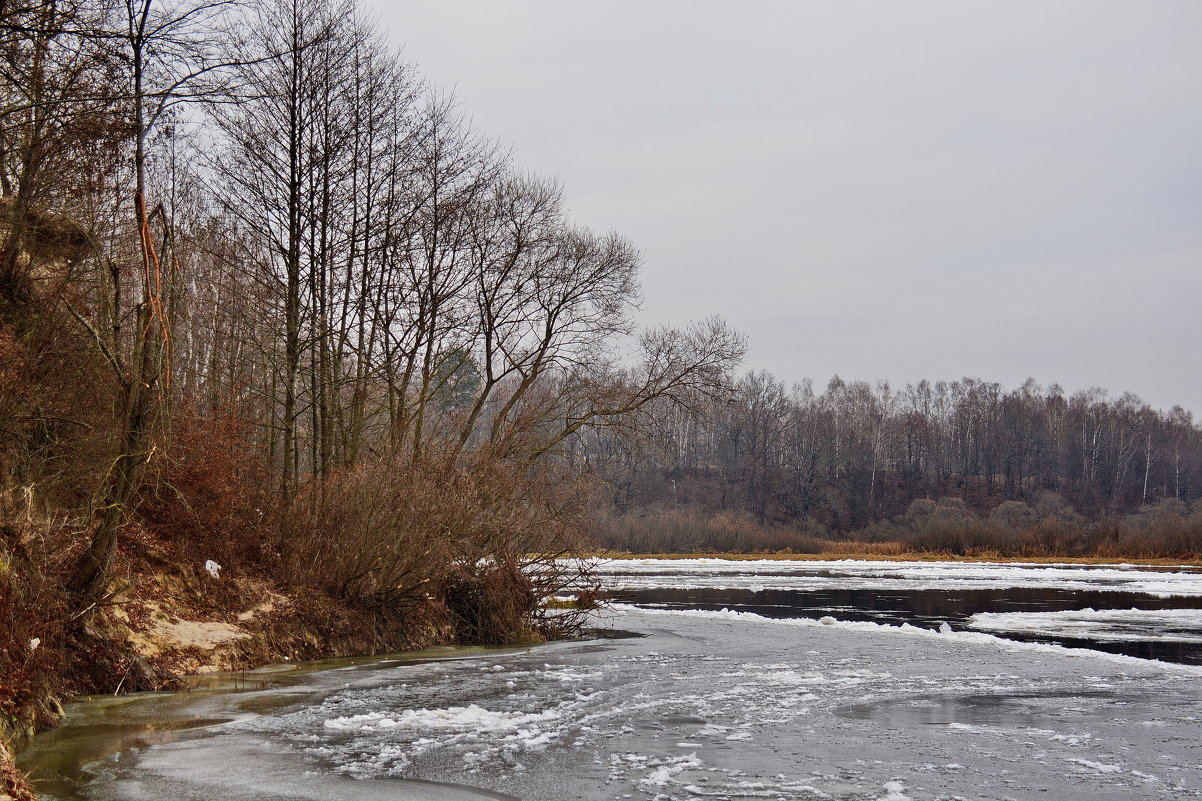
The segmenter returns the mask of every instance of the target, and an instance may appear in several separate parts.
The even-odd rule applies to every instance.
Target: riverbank
[[[144,536],[121,544],[114,578],[101,603],[72,616],[64,586],[37,562],[18,555],[0,563],[0,590],[19,627],[5,629],[4,660],[16,669],[0,671],[0,742],[16,751],[37,732],[56,727],[63,715],[63,703],[79,697],[184,688],[186,677],[255,669],[267,665],[344,657],[365,657],[411,651],[435,645],[529,643],[571,635],[586,613],[583,608],[547,609],[540,602],[570,578],[553,559],[541,573],[523,568],[532,558],[476,559],[464,565],[453,562],[422,592],[402,601],[374,602],[372,597],[338,597],[324,589],[289,580],[287,570],[250,560],[225,566],[194,556],[163,540]],[[8,754],[0,755],[0,795],[21,801],[33,796]]]
[[[14,755],[37,733],[56,727],[63,717],[63,704],[83,696],[186,688],[189,676],[254,669],[267,665],[346,656],[367,656],[404,651],[455,641],[455,624],[434,605],[415,606],[405,611],[349,604],[317,592],[303,593],[264,576],[221,570],[206,571],[203,564],[182,563],[157,569],[152,564],[159,561],[153,552],[127,564],[114,593],[83,622],[43,617],[47,630],[29,640],[22,670],[4,677],[8,711],[0,726],[0,800],[29,801],[34,797],[26,779],[14,765]]]

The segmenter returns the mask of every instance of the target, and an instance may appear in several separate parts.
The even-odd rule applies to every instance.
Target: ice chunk
[[[1095,762],[1083,759],[1071,759],[1072,762],[1101,773],[1120,773],[1124,770],[1117,765]]]
[[[694,753],[684,756],[667,759],[657,767],[646,777],[639,782],[644,785],[659,786],[666,786],[673,781],[675,776],[689,768],[700,768],[703,764]]]
[[[439,709],[422,709],[406,710],[391,716],[387,713],[377,712],[334,718],[325,721],[324,728],[338,730],[374,730],[392,728],[471,730],[477,732],[491,732],[515,730],[532,723],[553,720],[559,717],[559,713],[554,710],[532,713],[491,711],[474,704],[464,707],[450,707]]]
[[[905,786],[899,781],[889,781],[884,786],[887,795],[882,796],[880,801],[913,801],[910,797],[905,794]]]

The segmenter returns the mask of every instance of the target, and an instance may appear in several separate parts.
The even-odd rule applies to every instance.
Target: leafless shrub
[[[1062,517],[1048,516],[1020,535],[1021,553],[1027,556],[1082,556],[1090,551],[1090,546],[1087,528],[1078,521],[1067,520]]]
[[[506,642],[564,634],[567,621],[547,619],[538,611],[543,597],[564,587],[571,567],[562,567],[559,558],[575,551],[581,530],[584,499],[576,483],[564,484],[557,476],[482,457],[465,466],[424,462],[416,464],[382,460],[359,465],[304,488],[285,515],[282,549],[287,571],[294,584],[318,586],[337,597],[368,605],[412,609],[424,605],[442,605],[448,610],[460,637],[469,642]]]
[[[635,553],[721,553],[750,554],[793,553],[797,554],[850,553],[893,555],[905,551],[905,546],[896,540],[894,528],[877,527],[858,540],[832,539],[828,530],[816,523],[803,530],[759,525],[751,515],[725,512],[708,515],[688,510],[672,509],[653,514],[613,517],[598,521],[595,540],[599,546],[612,550]]]
[[[227,406],[202,412],[191,408],[177,410],[166,456],[143,492],[138,511],[147,530],[170,542],[194,563],[212,559],[227,567],[238,567],[259,572],[270,569],[277,558],[267,522],[275,504],[272,477],[260,459],[250,428],[233,407]]]
[[[1143,506],[1138,512],[1112,524],[1096,536],[1095,549],[1099,556],[1152,558],[1161,557],[1195,559],[1202,555],[1202,504],[1195,503],[1196,508],[1191,515],[1187,505],[1176,498],[1167,498],[1157,503]]]
[[[1028,505],[1020,501],[1004,501],[993,509],[989,516],[989,520],[997,525],[1015,532],[1020,532],[1028,529],[1035,525],[1039,518],[1037,512]]]

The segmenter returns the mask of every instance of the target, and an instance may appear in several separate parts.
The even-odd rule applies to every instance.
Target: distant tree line
[[[1078,526],[1141,515],[1151,530],[1169,524],[1152,509],[1187,518],[1202,496],[1202,430],[1184,408],[1156,411],[1129,393],[1115,399],[1099,388],[1066,395],[1057,385],[1043,388],[1030,381],[1015,389],[972,378],[948,382],[921,381],[897,391],[884,383],[846,382],[836,377],[819,393],[808,383],[789,388],[770,374],[756,372],[743,376],[731,398],[722,403],[704,402],[659,410],[656,432],[639,447],[603,436],[591,442],[588,459],[610,478],[615,515],[636,518],[652,509],[694,514],[735,513],[759,526],[792,528],[818,537],[920,538],[914,531],[940,521],[961,529],[977,519],[1015,532],[1030,531],[1046,518]]]

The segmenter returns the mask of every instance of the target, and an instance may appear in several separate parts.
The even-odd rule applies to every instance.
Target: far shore
[[[642,559],[682,560],[689,559],[717,559],[735,561],[829,561],[846,560],[888,562],[942,562],[1108,565],[1125,565],[1179,567],[1202,567],[1202,562],[1167,558],[1120,558],[1053,556],[1023,556],[1007,557],[996,555],[956,555],[948,553],[920,552],[893,554],[867,553],[690,553],[632,553],[598,552],[589,555],[598,558],[625,560]]]

